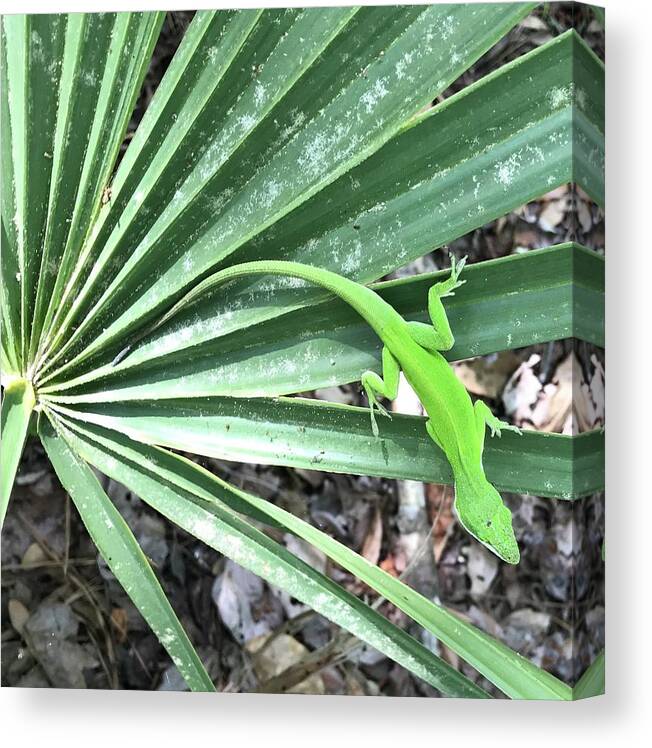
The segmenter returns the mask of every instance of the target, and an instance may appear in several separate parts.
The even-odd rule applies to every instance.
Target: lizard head
[[[511,564],[518,564],[521,556],[513,528],[511,512],[505,505],[498,491],[487,481],[483,481],[479,486],[475,485],[467,492],[461,495],[459,483],[456,487],[456,494],[455,507],[461,523],[468,532],[505,562]]]

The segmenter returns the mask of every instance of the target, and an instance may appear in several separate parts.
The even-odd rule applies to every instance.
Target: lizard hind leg
[[[423,348],[429,351],[436,352],[444,350],[449,350],[454,342],[449,328],[442,332],[432,324],[429,324],[416,321],[408,321],[407,325],[410,336],[415,342]]]
[[[431,420],[429,418],[426,422],[426,430],[428,434],[435,444],[445,453],[443,446],[437,435],[435,428]]]
[[[375,416],[375,408],[384,416],[391,418],[391,416],[384,407],[377,399],[377,394],[391,400],[395,399],[398,393],[400,369],[399,363],[386,345],[382,351],[382,377],[375,372],[371,371],[364,372],[361,377],[361,382],[365,390],[369,403],[370,414],[373,433],[377,438],[379,431]]]

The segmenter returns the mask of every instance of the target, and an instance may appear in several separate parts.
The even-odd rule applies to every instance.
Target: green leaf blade
[[[52,141],[58,101],[57,92],[60,69],[57,63],[63,48],[67,15],[14,15],[2,17],[3,65],[6,69],[3,95],[7,100],[3,113],[8,119],[4,127],[3,137],[10,136],[11,164],[3,164],[3,201],[3,215],[6,231],[10,236],[10,252],[16,251],[20,292],[21,358],[26,359],[29,344],[45,228],[51,170]],[[9,216],[8,212],[12,203],[15,212]]]
[[[39,422],[39,435],[62,484],[71,497],[93,541],[107,564],[167,651],[191,690],[196,691],[215,691],[214,686],[164,593],[146,558],[128,526],[103,490],[87,464],[76,455],[50,422],[43,418]]]
[[[176,397],[181,388],[188,397],[225,396],[278,396],[356,381],[365,370],[380,371],[382,342],[359,314],[342,301],[336,299],[282,315],[211,340],[221,320],[212,317],[201,297],[149,336],[118,364],[104,366],[59,385],[44,385],[42,392],[67,398],[60,401],[75,403]],[[573,243],[469,265],[464,272],[465,284],[445,304],[456,344],[445,356],[455,360],[574,336],[604,346],[604,258]],[[428,322],[428,289],[449,274],[445,271],[374,285],[375,290],[406,319]],[[229,291],[223,286],[207,295],[212,298]]]
[[[603,649],[593,662],[587,669],[573,688],[573,700],[578,700],[603,695],[605,692],[605,652]]]
[[[117,479],[164,516],[216,550],[300,600],[400,664],[446,694],[459,697],[487,698],[487,694],[404,632],[325,576],[318,572],[214,499],[200,498],[158,476],[153,468],[154,455],[145,455],[136,461],[80,436],[59,425],[77,452],[103,472]]]
[[[100,209],[110,202],[110,177],[164,17],[162,13],[61,14],[68,22],[64,48],[53,61],[61,71],[60,81],[54,89],[57,102],[56,125],[50,128],[54,139],[49,156],[52,172],[47,227],[30,352],[34,358],[48,348],[51,338],[59,333],[58,322],[69,305],[77,286],[77,279],[86,266],[85,242]]]
[[[121,432],[138,441],[184,450],[191,444],[194,453],[221,459],[439,483],[452,483],[450,464],[425,431],[425,418],[394,414],[391,421],[382,419],[379,439],[372,436],[368,409],[297,398],[264,399],[260,398],[207,398],[136,402],[69,407],[51,403],[52,408],[78,421],[95,424]],[[571,500],[604,488],[604,433],[594,431],[574,437],[527,431],[521,436],[506,431],[500,439],[487,439],[484,462],[488,479],[502,490]]]
[[[2,459],[0,469],[0,529],[3,524],[16,474],[22,453],[32,412],[35,404],[34,392],[31,383],[25,380],[14,380],[5,386],[1,409]]]
[[[222,501],[225,493],[232,492],[292,532],[320,549],[330,558],[357,576],[439,638],[503,691],[512,698],[548,698],[568,700],[572,690],[560,681],[532,664],[473,626],[462,621],[444,608],[434,604],[395,578],[371,564],[342,544],[271,503],[235,489],[183,458],[136,444],[124,437],[97,430],[91,431],[72,426],[80,438],[80,448],[94,455],[93,459],[102,460],[103,450],[113,450],[139,465],[146,465],[149,471],[177,484],[208,501]],[[88,442],[88,437],[98,443],[94,447]]]
[[[498,4],[479,6],[419,6],[415,20],[405,28],[398,28],[394,39],[388,38],[383,54],[370,59],[366,75],[346,79],[346,85],[314,118],[307,120],[287,143],[282,143],[252,170],[243,168],[236,158],[223,175],[232,177],[224,184],[218,173],[197,196],[196,207],[191,210],[181,195],[177,206],[162,207],[172,217],[183,207],[183,221],[174,223],[169,231],[156,231],[123,248],[127,258],[96,305],[80,318],[80,325],[59,352],[84,348],[77,354],[85,358],[134,329],[212,267],[359,164],[394,136],[417,112],[531,8],[530,4]],[[129,287],[143,283],[149,287],[148,304],[133,300]],[[251,176],[240,188],[228,194],[228,186],[241,172]],[[406,89],[400,64],[406,54],[411,60]],[[305,17],[313,21],[319,11],[312,8]],[[452,47],[457,47],[456,55],[449,54]]]

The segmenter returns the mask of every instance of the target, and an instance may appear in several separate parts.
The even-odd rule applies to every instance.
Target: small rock
[[[30,616],[29,611],[23,603],[16,599],[10,599],[8,603],[8,612],[10,621],[12,626],[16,632],[22,635],[24,627]]]
[[[25,552],[21,560],[21,565],[24,567],[29,567],[43,562],[47,560],[47,556],[42,549],[37,543],[31,543]]]

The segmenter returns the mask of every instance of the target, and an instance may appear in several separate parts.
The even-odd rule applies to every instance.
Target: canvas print
[[[604,10],[587,4],[517,2],[2,16],[1,24],[2,294],[1,610],[3,687],[118,689],[550,700],[575,700],[604,692]]]

